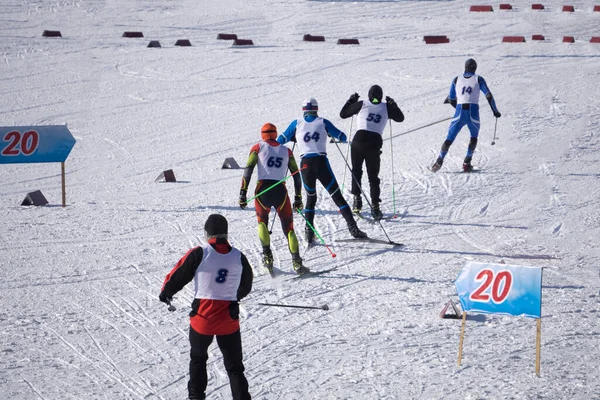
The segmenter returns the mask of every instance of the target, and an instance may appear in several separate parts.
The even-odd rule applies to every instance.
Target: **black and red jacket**
[[[193,299],[190,320],[191,327],[197,332],[206,335],[226,335],[231,334],[239,330],[239,306],[237,301],[202,299]],[[171,298],[185,286],[194,279],[198,267],[203,259],[203,246],[198,246],[188,251],[179,261],[166,277],[161,290],[164,297]],[[242,274],[237,296],[238,301],[248,295],[252,289],[253,275],[252,269],[245,255],[241,254]],[[232,248],[228,242],[218,243],[213,237],[208,242],[218,253],[225,254],[229,253]]]

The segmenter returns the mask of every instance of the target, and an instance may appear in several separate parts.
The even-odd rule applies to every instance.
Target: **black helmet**
[[[465,72],[469,72],[474,74],[477,68],[477,64],[475,60],[473,59],[468,59],[465,63]]]
[[[219,214],[211,214],[208,218],[205,223],[204,228],[206,235],[207,240],[212,237],[223,238],[227,238],[228,228],[228,223],[225,217]]]
[[[374,85],[369,89],[368,96],[369,100],[373,103],[381,103],[383,96],[383,92],[382,88],[378,85]]]

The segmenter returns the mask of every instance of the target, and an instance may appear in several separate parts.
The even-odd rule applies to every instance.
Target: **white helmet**
[[[315,112],[318,111],[318,104],[317,100],[313,98],[309,98],[304,102],[302,106],[302,110],[305,112],[309,112],[311,111]]]

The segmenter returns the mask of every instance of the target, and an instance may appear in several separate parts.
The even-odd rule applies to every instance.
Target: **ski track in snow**
[[[241,303],[241,323],[247,376],[255,399],[403,399],[528,398],[583,400],[600,398],[599,329],[600,292],[599,131],[598,73],[599,47],[586,42],[599,23],[589,4],[577,5],[576,13],[561,13],[562,4],[553,0],[542,13],[518,3],[511,12],[469,13],[467,2],[317,1],[218,2],[201,8],[190,0],[170,4],[153,0],[143,3],[26,0],[3,5],[0,14],[3,125],[66,124],[78,140],[67,161],[67,208],[60,207],[60,169],[54,164],[6,164],[0,170],[1,231],[0,397],[11,399],[175,399],[185,397],[189,356],[188,313],[193,296],[190,284],[175,297],[176,312],[169,313],[157,297],[165,275],[189,248],[204,244],[202,226],[209,213],[225,213],[230,223],[230,241],[247,255],[255,274],[253,293]],[[387,215],[397,211],[399,218],[380,221],[391,239],[406,244],[401,248],[365,242],[338,242],[351,236],[328,192],[318,183],[315,225],[336,258],[318,241],[309,248],[304,238],[304,221],[295,215],[295,227],[306,266],[316,271],[338,267],[327,274],[296,280],[287,243],[277,219],[270,239],[280,277],[272,279],[262,265],[253,204],[243,211],[236,205],[242,170],[220,170],[224,158],[233,157],[242,165],[267,119],[283,131],[300,114],[299,105],[309,95],[318,98],[321,114],[347,133],[357,120],[340,120],[337,112],[355,90],[365,99],[369,86],[377,82],[399,104],[407,119],[384,130],[384,139],[450,117],[455,110],[442,103],[451,81],[468,57],[476,58],[503,115],[496,123],[482,98],[480,137],[472,163],[479,172],[461,173],[469,137],[466,128],[458,135],[440,172],[428,171],[446,135],[449,120],[394,138],[392,172],[390,140],[384,141],[381,172],[382,208]],[[444,302],[457,296],[452,282],[468,260],[544,266],[541,377],[534,377],[535,321],[524,318],[472,314],[467,321],[462,368],[456,365],[460,321],[438,318]],[[217,345],[209,349],[207,398],[230,399],[228,380]],[[348,144],[327,144],[332,168],[351,206],[350,177],[341,155],[348,156]],[[508,32],[546,34],[544,43],[503,44],[499,41]],[[237,48],[215,39],[217,32],[232,32],[255,41],[254,48]],[[49,200],[49,207],[20,207],[24,194],[39,188]],[[329,311],[257,306],[258,302],[329,306]],[[387,239],[379,224],[358,219],[359,226],[372,238]],[[441,32],[452,39],[448,45],[425,46],[421,37]],[[178,183],[154,183],[157,174],[173,168]],[[361,46],[336,46],[337,37],[358,37]],[[301,42],[305,33],[325,35],[326,43]],[[143,30],[143,40],[121,38],[124,30]],[[64,38],[41,38],[42,30],[61,29]],[[174,40],[189,37],[192,48],[174,48]],[[560,43],[563,32],[578,38],[572,46]],[[158,39],[164,48],[146,49],[147,41]],[[366,172],[361,182],[368,192]]]

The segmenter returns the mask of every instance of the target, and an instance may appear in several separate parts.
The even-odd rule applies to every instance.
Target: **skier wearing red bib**
[[[208,217],[204,226],[207,245],[193,248],[186,253],[166,277],[159,296],[160,301],[170,304],[172,297],[190,282],[194,281],[194,298],[190,315],[190,325],[189,338],[191,347],[190,356],[188,389],[189,399],[204,399],[208,380],[206,366],[208,355],[208,349],[215,335],[219,347],[223,355],[223,359],[230,383],[233,399],[240,400],[251,399],[248,389],[248,383],[245,377],[239,319],[239,306],[238,301],[248,295],[252,288],[253,276],[252,269],[246,257],[227,242],[228,222],[222,215],[214,214]]]
[[[274,124],[266,123],[261,130],[262,141],[252,147],[250,153],[243,176],[239,199],[239,205],[243,210],[247,205],[247,191],[255,166],[258,171],[258,180],[255,190],[255,195],[273,185],[277,185],[255,199],[255,206],[258,223],[258,233],[263,249],[263,263],[271,275],[273,275],[273,255],[270,246],[270,236],[268,228],[270,209],[274,206],[280,219],[283,231],[288,241],[288,246],[292,256],[292,263],[294,271],[300,275],[310,270],[302,265],[302,260],[299,254],[298,241],[294,229],[292,207],[284,182],[276,183],[286,178],[288,169],[293,175],[295,192],[294,210],[301,209],[303,205],[301,192],[302,184],[298,171],[298,167],[293,154],[291,150],[277,142],[277,130]]]

